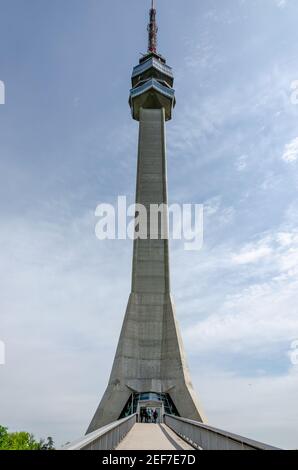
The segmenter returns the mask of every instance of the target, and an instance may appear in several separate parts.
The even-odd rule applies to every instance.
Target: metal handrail
[[[198,449],[203,450],[279,450],[278,448],[256,441],[219,429],[210,426],[199,422],[166,414],[164,418],[164,423],[182,438]]]
[[[163,64],[158,60],[154,58],[150,58],[150,59],[143,63],[134,67],[132,75],[132,78],[141,74],[147,70],[153,67],[172,78],[173,78],[173,74],[172,69],[171,67],[165,64]]]
[[[136,422],[137,414],[132,414],[132,415],[112,423],[97,430],[87,435],[82,438],[77,440],[62,447],[61,450],[111,450],[115,449],[132,428]]]
[[[140,86],[131,89],[130,91],[130,95],[132,99],[147,91],[152,88],[160,92],[171,99],[173,99],[175,95],[175,90],[159,83],[156,79],[150,79]]]

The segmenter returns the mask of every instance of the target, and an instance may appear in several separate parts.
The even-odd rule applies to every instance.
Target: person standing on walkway
[[[153,413],[153,416],[154,424],[156,424],[158,416],[158,413],[156,409],[155,409]]]

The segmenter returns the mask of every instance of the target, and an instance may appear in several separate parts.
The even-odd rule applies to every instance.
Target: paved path
[[[118,446],[115,450],[193,450],[193,448],[174,433],[170,428],[163,424],[145,424],[137,423]]]

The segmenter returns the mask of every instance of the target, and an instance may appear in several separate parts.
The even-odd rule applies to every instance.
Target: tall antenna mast
[[[150,11],[150,22],[147,29],[148,29],[148,33],[149,37],[148,40],[148,52],[157,53],[157,35],[158,29],[156,21],[156,15],[155,0],[152,0],[152,3]]]

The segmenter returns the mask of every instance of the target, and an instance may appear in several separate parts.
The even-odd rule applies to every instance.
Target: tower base
[[[97,410],[87,430],[87,434],[99,428],[119,419],[122,413],[133,394],[141,394],[152,392],[159,394],[168,394],[179,416],[203,422],[204,418],[190,380],[189,372],[186,363],[184,350],[178,329],[172,300],[170,295],[143,294],[131,294],[129,301],[111,374],[108,386]]]

